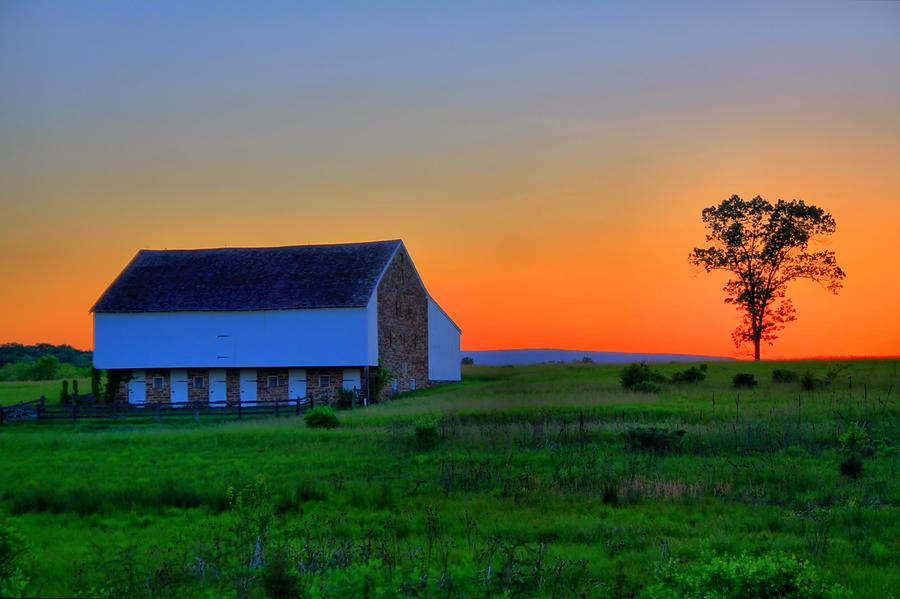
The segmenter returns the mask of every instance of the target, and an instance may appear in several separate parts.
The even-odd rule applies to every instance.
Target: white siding
[[[135,370],[131,372],[131,377],[128,382],[128,402],[132,404],[144,404],[146,400],[146,389],[145,370]]]
[[[438,305],[429,296],[428,301],[428,345],[429,367],[429,379],[436,381],[461,381],[460,331]]]
[[[328,309],[243,312],[194,312],[115,314],[94,314],[94,365],[100,369],[167,368],[215,368],[234,367],[345,366],[349,364],[364,364],[377,365],[377,331],[367,308]],[[372,329],[376,329],[373,340],[369,339]],[[376,302],[369,301],[373,310]]]
[[[378,292],[376,287],[367,305],[367,319],[368,359],[367,365],[378,365],[378,304],[377,300]]]
[[[188,400],[188,390],[187,371],[184,369],[176,369],[171,371],[170,379],[171,381],[171,393],[170,400],[172,404],[186,403]]]
[[[307,393],[306,369],[289,369],[289,399],[302,399],[306,397]]]
[[[240,369],[240,398],[242,403],[251,404],[251,405],[255,403],[257,398],[257,373],[256,369]]]
[[[209,372],[209,402],[223,402],[227,401],[227,382],[225,369],[211,369]],[[212,404],[216,407],[225,407],[225,404]]]
[[[343,388],[347,390],[353,390],[351,389],[361,390],[361,373],[359,368],[345,368],[343,371]]]

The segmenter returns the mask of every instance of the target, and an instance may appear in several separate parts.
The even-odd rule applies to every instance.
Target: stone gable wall
[[[417,276],[405,248],[401,248],[394,257],[378,287],[378,342],[380,363],[390,369],[394,377],[397,392],[410,391],[414,379],[416,388],[428,385],[428,306],[426,293]],[[391,384],[384,392],[391,393]]]

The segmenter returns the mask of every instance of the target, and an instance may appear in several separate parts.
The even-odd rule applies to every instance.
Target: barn
[[[366,399],[379,368],[387,369],[392,376],[385,393],[403,392],[438,382],[460,380],[460,329],[427,291],[402,240],[345,244],[278,247],[174,250],[140,250],[93,306],[94,365],[121,381],[117,398],[135,404],[158,402],[256,402],[297,399],[354,388]]]

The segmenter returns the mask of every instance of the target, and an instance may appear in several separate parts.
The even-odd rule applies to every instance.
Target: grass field
[[[711,363],[703,383],[664,385],[660,395],[625,392],[617,381],[621,367],[583,364],[504,368],[466,367],[463,383],[425,389],[376,407],[339,413],[340,429],[309,430],[300,419],[123,427],[107,422],[0,428],[0,499],[6,528],[18,530],[25,543],[17,577],[1,593],[103,596],[498,596],[639,597],[666,572],[688,570],[718,556],[793,555],[808,561],[820,576],[861,597],[893,597],[900,588],[900,486],[897,469],[897,430],[900,360],[867,360],[841,362]],[[840,474],[849,429],[861,432],[855,452],[862,458],[863,473],[856,479]],[[823,382],[815,391],[804,391],[799,383],[772,383],[775,367],[810,373]],[[730,380],[736,372],[753,372],[761,384],[753,390],[733,390]],[[650,434],[656,448],[627,440],[629,430],[669,430]],[[668,364],[655,367],[668,376],[686,365]]]
[[[48,381],[22,382],[0,382],[0,405],[7,405],[39,399],[43,394],[49,402],[58,402],[61,391],[61,380],[50,380]],[[78,383],[80,393],[90,393],[90,378],[79,378]],[[69,392],[72,392],[71,380],[69,380]]]

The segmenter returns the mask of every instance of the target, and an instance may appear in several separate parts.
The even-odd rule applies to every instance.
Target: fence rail
[[[98,419],[111,419],[128,421],[153,420],[161,421],[165,419],[192,417],[196,419],[214,417],[221,419],[239,419],[264,416],[278,417],[285,416],[299,416],[307,410],[318,405],[335,405],[336,399],[330,395],[312,395],[300,399],[245,401],[215,401],[167,403],[159,402],[149,402],[142,404],[133,404],[125,402],[103,403],[76,401],[65,404],[48,404],[45,398],[6,406],[0,406],[0,425],[23,423],[75,422]],[[351,408],[366,405],[361,400],[350,403]]]

